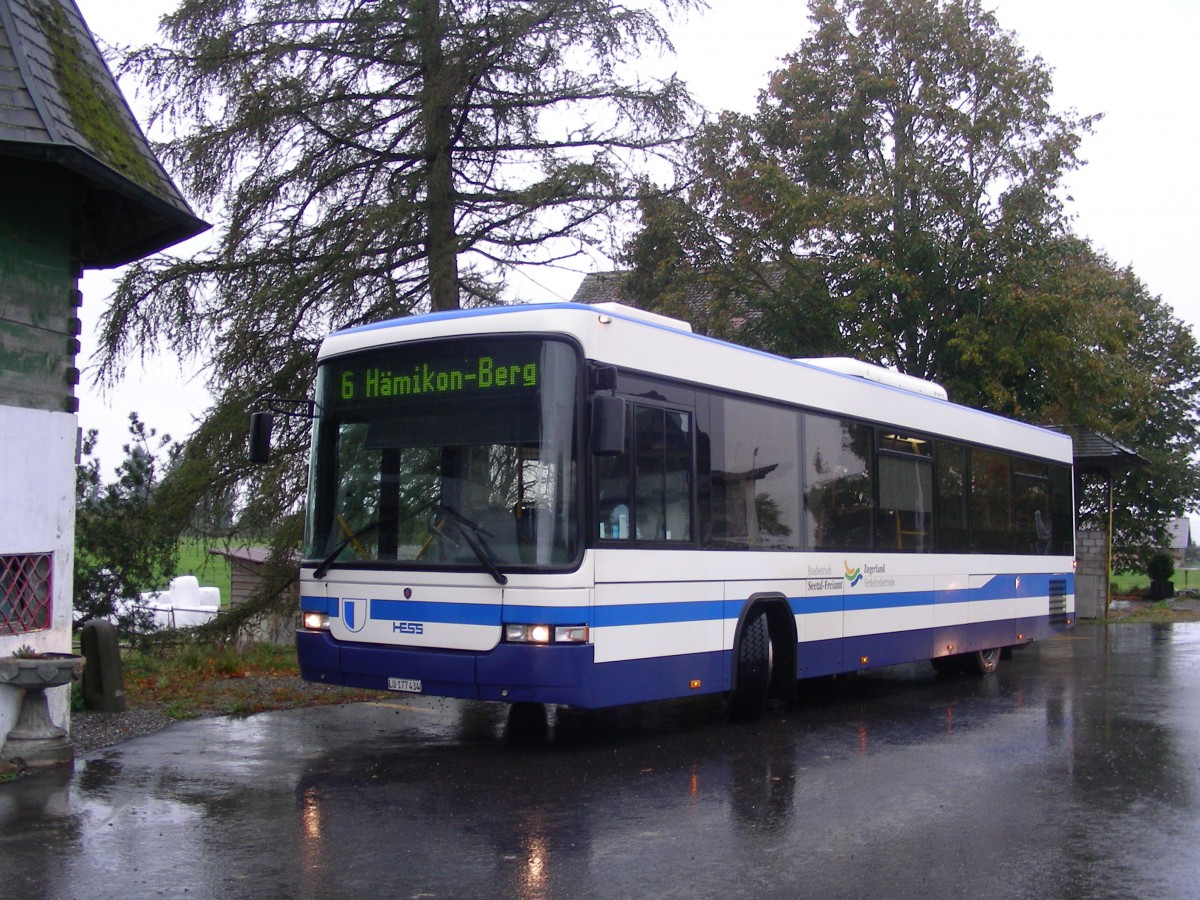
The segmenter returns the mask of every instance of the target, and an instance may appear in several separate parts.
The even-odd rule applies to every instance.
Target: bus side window
[[[969,552],[971,542],[968,527],[967,504],[967,480],[968,476],[967,447],[955,442],[940,440],[936,442],[935,466],[936,476],[936,549],[941,552]]]
[[[689,413],[646,406],[636,406],[634,419],[635,473],[634,537],[644,541],[689,541],[691,537],[692,418]]]
[[[804,419],[806,454],[805,500],[812,532],[811,547],[820,550],[851,549],[868,549],[874,547],[874,434],[871,426],[850,420],[806,412]]]
[[[878,490],[877,545],[882,550],[923,551],[931,549],[933,490],[932,442],[925,438],[879,428],[878,435],[877,476]]]
[[[629,479],[629,467],[628,456],[624,451],[616,455],[595,457],[595,464],[597,488],[597,499],[598,537],[607,540],[626,540],[630,538]]]
[[[1017,551],[1044,555],[1050,552],[1053,536],[1050,512],[1050,483],[1048,466],[1043,463],[1027,460],[1014,460],[1013,470],[1014,482],[1013,515]]]
[[[1012,459],[1006,454],[998,451],[973,447],[970,456],[969,506],[971,543],[971,551],[983,553],[1014,553],[1015,537],[1013,526],[1013,480],[1011,470]]]

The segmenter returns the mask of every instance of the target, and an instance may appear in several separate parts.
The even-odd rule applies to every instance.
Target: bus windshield
[[[578,352],[564,340],[498,336],[399,345],[336,357],[320,365],[304,557],[319,561],[318,578],[332,565],[385,565],[406,568],[481,568],[503,583],[506,570],[534,567],[562,567],[574,564],[578,553],[577,416],[580,362]]]

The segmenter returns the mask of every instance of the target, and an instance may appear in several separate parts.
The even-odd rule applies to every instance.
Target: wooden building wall
[[[75,387],[79,379],[75,356],[79,353],[78,272],[70,243],[71,221],[77,207],[72,198],[72,178],[64,178],[61,170],[34,162],[6,159],[3,168],[3,201],[0,205],[0,405],[60,412],[77,412]]]

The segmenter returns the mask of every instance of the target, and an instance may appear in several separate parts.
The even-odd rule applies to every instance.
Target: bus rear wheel
[[[995,671],[1001,658],[1002,648],[997,647],[971,652],[967,657],[968,670],[975,674],[986,675]]]
[[[751,612],[744,624],[737,648],[736,679],[730,706],[730,717],[736,721],[753,721],[760,717],[765,706],[771,681],[773,664],[773,651],[768,620],[764,610],[759,609]]]
[[[996,670],[1003,653],[1003,648],[997,647],[987,649],[934,658],[930,660],[935,670],[941,675],[971,674],[981,676],[988,675]]]

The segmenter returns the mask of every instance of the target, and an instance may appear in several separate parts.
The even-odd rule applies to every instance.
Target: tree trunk
[[[452,74],[446,67],[441,43],[440,0],[419,0],[413,7],[424,77],[422,112],[424,127],[426,178],[426,246],[429,269],[431,307],[435,311],[459,308],[454,186],[451,164],[452,120],[451,100],[453,95]]]

